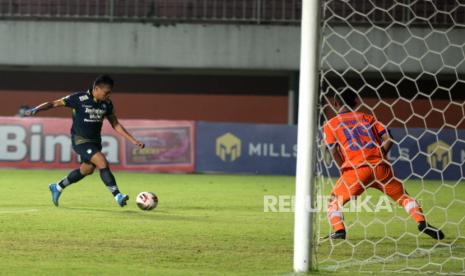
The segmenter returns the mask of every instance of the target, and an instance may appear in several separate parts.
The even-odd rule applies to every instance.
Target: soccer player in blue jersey
[[[49,188],[52,194],[53,203],[58,206],[59,197],[66,187],[81,180],[86,176],[92,174],[96,167],[100,171],[100,175],[102,180],[113,195],[116,201],[121,207],[125,206],[129,196],[120,192],[105,156],[101,151],[102,147],[101,142],[101,131],[104,118],[107,118],[113,128],[121,135],[132,143],[140,148],[144,148],[145,144],[134,138],[124,127],[118,120],[114,112],[113,105],[109,97],[114,85],[113,79],[107,75],[100,75],[94,82],[92,89],[87,91],[74,93],[63,98],[50,102],[46,102],[26,111],[25,116],[32,116],[36,113],[58,107],[66,106],[73,109],[73,121],[71,130],[72,146],[74,151],[80,156],[81,164],[79,168],[72,171],[65,178],[58,182],[50,184]]]

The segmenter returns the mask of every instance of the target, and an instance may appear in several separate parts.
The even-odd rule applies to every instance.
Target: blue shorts
[[[83,163],[91,163],[91,159],[94,154],[101,151],[103,146],[99,143],[85,143],[77,145],[76,146],[73,142],[73,150],[77,153],[80,158],[80,162]]]

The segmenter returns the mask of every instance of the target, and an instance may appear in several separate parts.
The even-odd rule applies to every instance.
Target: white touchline
[[[37,209],[28,209],[24,210],[0,210],[0,214],[17,213],[23,213],[36,212],[39,210]]]

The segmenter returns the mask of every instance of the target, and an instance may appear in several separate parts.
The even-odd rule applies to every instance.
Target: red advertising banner
[[[108,122],[104,123],[102,131],[102,151],[106,156],[113,170],[128,170],[162,172],[193,172],[195,168],[194,162],[195,158],[195,121],[125,120],[119,120],[132,135],[146,144],[145,149],[140,149],[133,145],[115,132]],[[77,156],[72,149],[70,135],[71,119],[55,118],[34,118],[0,117],[0,167],[33,168],[76,168],[79,164]]]

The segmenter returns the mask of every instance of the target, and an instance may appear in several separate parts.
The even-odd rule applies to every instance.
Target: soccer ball
[[[139,193],[136,199],[136,203],[138,207],[142,210],[151,210],[155,208],[157,206],[158,202],[158,198],[154,193],[150,192],[142,192],[140,193]]]

